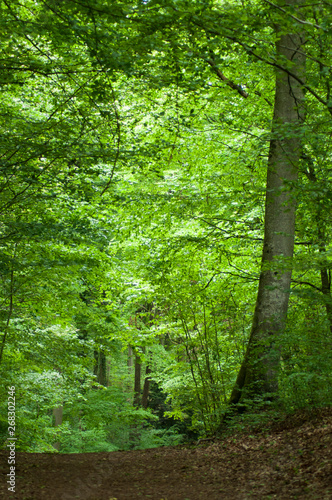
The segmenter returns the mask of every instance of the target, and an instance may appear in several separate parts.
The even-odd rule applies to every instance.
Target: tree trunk
[[[100,350],[98,351],[94,351],[95,362],[94,369],[94,375],[96,375],[97,381],[100,385],[107,387],[107,383],[106,362],[106,357],[104,351]]]
[[[247,350],[230,399],[230,404],[243,403],[245,399],[265,395],[269,398],[276,397],[278,388],[278,374],[280,362],[280,350],[278,341],[285,325],[290,291],[292,259],[294,244],[296,201],[292,195],[292,184],[297,181],[301,144],[299,131],[303,120],[302,104],[303,100],[303,90],[297,81],[286,72],[278,69],[276,76],[276,85],[273,123],[268,162],[265,209],[265,221],[263,251],[259,286],[252,327]],[[277,57],[281,60],[281,65],[285,66],[284,59],[292,62],[291,73],[303,78],[305,67],[305,55],[299,53],[303,48],[303,42],[298,34],[282,34],[276,44]],[[287,3],[297,4],[296,0]]]
[[[55,423],[55,427],[56,427],[62,424],[63,418],[63,407],[62,405],[53,409],[53,414]],[[60,443],[59,441],[55,443],[54,442],[53,446],[58,452],[60,449]]]
[[[322,209],[318,203],[316,210],[315,218],[317,226],[317,240],[320,254],[322,255],[320,272],[321,280],[321,290],[323,294],[325,306],[330,331],[332,334],[332,307],[331,284],[331,270],[329,266],[329,263],[326,257],[328,241],[325,228],[327,223],[326,219],[322,213]],[[317,180],[313,162],[307,155],[305,158],[308,164],[308,170],[306,173],[308,179],[316,184]]]
[[[144,384],[143,388],[142,401],[142,406],[145,410],[148,406],[148,401],[150,386],[150,379],[149,375],[151,372],[151,370],[149,366],[147,365],[146,367]]]
[[[321,213],[321,210],[318,206],[316,218],[317,222],[317,231],[319,251],[321,255],[321,267],[320,271],[321,283],[321,288],[324,300],[327,318],[328,320],[330,332],[332,333],[332,308],[331,285],[331,271],[328,260],[326,257],[328,244],[326,235],[324,218]]]
[[[131,346],[128,346],[128,356],[127,360],[128,372],[130,374],[132,373],[133,363],[133,350]]]
[[[138,409],[141,404],[141,359],[139,354],[134,349],[135,359],[135,367],[134,390],[134,398],[133,403],[134,407]],[[130,448],[134,448],[139,445],[140,440],[141,432],[141,426],[135,423],[130,426],[129,437]]]
[[[321,276],[321,286],[322,292],[324,296],[325,307],[330,331],[332,335],[332,307],[331,284],[331,269],[326,265],[321,268],[320,272]],[[320,251],[325,254],[325,246],[323,242],[320,248]]]
[[[135,371],[134,392],[134,405],[137,409],[140,405],[141,399],[141,360],[139,355],[135,353]]]

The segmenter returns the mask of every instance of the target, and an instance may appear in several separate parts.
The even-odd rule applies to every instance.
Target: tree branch
[[[278,9],[289,16],[293,19],[300,23],[300,24],[307,25],[314,27],[318,29],[323,29],[322,27],[317,24],[313,24],[308,21],[306,21],[302,20],[291,14],[284,9],[282,7],[275,4],[274,4],[268,0],[262,0],[267,3],[273,7]]]
[[[236,84],[232,81],[227,78],[216,65],[214,61],[210,59],[206,59],[206,62],[210,65],[217,76],[223,81],[231,88],[239,93],[242,97],[247,98],[249,95],[243,88],[241,85]]]
[[[297,280],[292,279],[291,282],[294,283],[302,285],[307,285],[315,289],[320,292],[322,292],[322,289],[318,287],[317,286],[312,284],[313,283]]]

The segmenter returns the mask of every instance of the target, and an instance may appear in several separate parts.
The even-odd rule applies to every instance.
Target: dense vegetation
[[[1,70],[0,159],[0,304],[1,438],[7,439],[7,387],[16,387],[18,449],[30,451],[54,451],[54,446],[64,452],[108,451],[173,443],[185,438],[214,433],[231,413],[241,413],[242,422],[273,412],[330,405],[331,401],[331,348],[332,318],[331,273],[332,186],[331,85],[332,10],[330,2],[247,0],[136,0],[4,0],[0,1]]]

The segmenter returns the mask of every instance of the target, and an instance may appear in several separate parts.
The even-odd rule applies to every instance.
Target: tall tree
[[[284,34],[281,26],[277,26],[276,56],[278,61],[288,62],[289,71],[277,69],[273,124],[268,161],[266,192],[264,238],[261,271],[255,311],[247,351],[229,401],[234,404],[253,395],[265,394],[269,396],[276,395],[278,384],[278,372],[280,361],[280,346],[277,341],[285,326],[291,281],[291,270],[294,247],[296,202],[292,189],[298,177],[299,162],[301,155],[301,127],[304,121],[304,90],[299,81],[304,81],[305,68],[304,39],[299,33]],[[292,0],[287,3],[296,8],[300,3],[296,0]]]

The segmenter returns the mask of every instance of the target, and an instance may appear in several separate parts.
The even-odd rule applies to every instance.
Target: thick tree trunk
[[[284,329],[288,305],[294,244],[296,202],[292,195],[292,185],[297,179],[301,145],[300,128],[303,121],[302,103],[303,99],[303,90],[295,79],[289,76],[286,71],[277,70],[273,125],[268,162],[266,193],[264,238],[261,270],[258,293],[252,327],[246,354],[238,375],[230,400],[230,404],[243,403],[246,398],[252,398],[263,394],[269,397],[276,396],[278,387],[278,373],[280,361],[280,351],[277,340]],[[276,45],[278,58],[292,61],[291,72],[303,78],[305,66],[305,56],[297,50],[304,51],[300,35],[281,35]],[[289,3],[296,4],[296,0]]]

